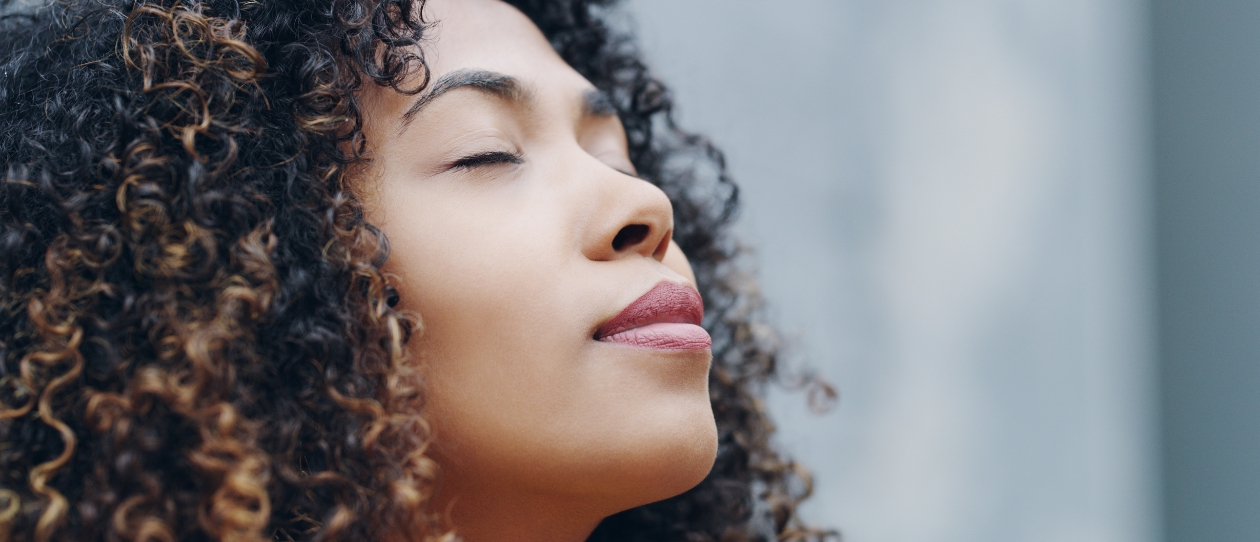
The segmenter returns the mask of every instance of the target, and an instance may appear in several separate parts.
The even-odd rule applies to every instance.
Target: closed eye
[[[451,163],[449,169],[470,169],[484,166],[506,164],[519,164],[523,163],[523,159],[520,154],[503,151],[489,151],[463,157]]]

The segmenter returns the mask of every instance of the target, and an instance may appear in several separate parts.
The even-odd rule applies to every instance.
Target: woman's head
[[[674,128],[668,96],[640,63],[630,43],[608,31],[598,2],[485,0],[270,2],[118,2],[83,0],[12,13],[0,25],[0,152],[7,174],[0,192],[1,390],[0,529],[16,539],[416,539],[456,528],[510,508],[506,495],[534,495],[539,518],[547,507],[607,518],[591,537],[598,540],[753,539],[795,532],[793,470],[768,448],[769,426],[753,394],[774,372],[773,352],[748,317],[756,302],[730,266],[733,249],[723,233],[735,201],[719,155],[701,139]],[[714,357],[687,328],[690,312],[649,331],[673,336],[667,348],[632,347],[606,337],[620,312],[651,290],[685,307],[690,284],[703,293]]]
[[[384,268],[396,278],[404,309],[416,312],[421,330],[408,345],[425,378],[426,414],[435,431],[434,453],[442,467],[442,489],[453,497],[452,515],[466,531],[473,518],[502,518],[500,525],[520,524],[505,510],[563,508],[571,519],[589,516],[590,528],[604,516],[681,493],[705,478],[716,451],[716,435],[708,394],[709,345],[652,348],[596,339],[601,326],[660,283],[690,286],[690,271],[678,248],[670,246],[674,220],[669,198],[653,184],[635,177],[624,130],[608,97],[562,60],[535,25],[517,9],[497,0],[437,0],[426,3],[425,19],[432,22],[423,49],[431,82],[416,96],[373,85],[360,90],[368,161],[360,180],[366,217],[390,239],[391,255]]]

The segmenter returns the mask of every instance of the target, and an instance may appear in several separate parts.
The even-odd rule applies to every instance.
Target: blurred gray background
[[[812,416],[799,395],[775,394],[770,403],[783,448],[814,469],[818,491],[803,513],[812,522],[842,529],[846,542],[1247,542],[1260,540],[1260,63],[1260,2],[1161,0],[633,0],[628,5],[651,63],[676,92],[684,125],[706,132],[728,153],[732,172],[745,189],[741,232],[752,246],[772,315],[790,339],[790,364],[813,367],[841,389],[841,401],[829,415]]]

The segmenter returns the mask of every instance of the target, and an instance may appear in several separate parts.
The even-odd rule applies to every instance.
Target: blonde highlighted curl
[[[420,325],[392,308],[399,298],[380,269],[388,256],[388,241],[364,217],[349,178],[364,146],[356,89],[381,84],[409,94],[423,90],[429,75],[416,46],[424,36],[421,3],[408,0],[62,0],[36,5],[0,0],[0,541],[97,541],[454,540],[455,535],[428,506],[438,468],[425,454],[431,435],[422,415],[423,385],[404,345]],[[794,509],[809,492],[809,475],[770,448],[771,426],[756,395],[778,373],[773,337],[757,320],[758,297],[734,265],[738,252],[725,234],[737,197],[718,150],[674,125],[668,92],[646,71],[630,41],[611,32],[602,20],[606,1],[512,1],[537,23],[569,63],[613,96],[628,131],[637,168],[672,196],[679,225],[677,239],[695,262],[716,343],[712,393],[721,439],[718,463],[707,480],[688,494],[609,517],[591,540],[820,540],[830,535],[802,525]]]

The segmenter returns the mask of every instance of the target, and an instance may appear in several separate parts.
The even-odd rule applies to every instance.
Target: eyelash
[[[450,169],[471,169],[484,166],[507,164],[519,164],[523,163],[523,158],[520,154],[502,151],[490,151],[475,154],[464,157],[457,160],[450,165]]]
[[[523,163],[523,158],[520,154],[516,153],[501,151],[490,151],[471,155],[459,159],[449,165],[449,169],[470,169],[483,166],[507,164],[512,164],[514,165]],[[636,178],[642,178],[636,173],[619,169],[616,170],[625,175]]]

